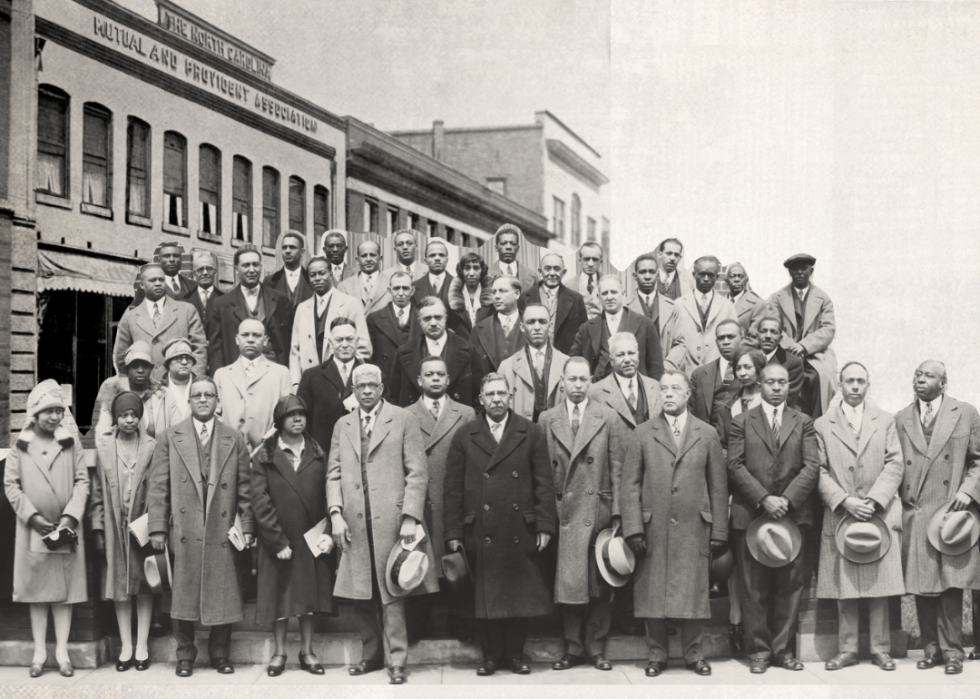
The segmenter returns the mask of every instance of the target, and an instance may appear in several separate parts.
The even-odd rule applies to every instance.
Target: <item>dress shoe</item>
[[[969,660],[976,660],[980,659],[980,647],[976,647],[970,652],[968,656],[967,656]]]
[[[29,673],[31,678],[39,678],[43,673],[46,660],[39,662],[32,662]]]
[[[593,656],[589,659],[594,668],[601,671],[612,671],[612,663],[606,659],[604,655],[598,654],[600,655]]]
[[[951,657],[945,661],[945,674],[950,675],[963,673],[963,661],[959,658]]]
[[[753,674],[764,674],[767,670],[769,666],[769,661],[765,658],[756,658],[751,660],[750,667],[750,672]]]
[[[495,674],[496,670],[496,664],[494,661],[484,660],[479,666],[477,670],[477,676],[489,676]]]
[[[877,653],[872,656],[872,663],[885,671],[891,671],[895,670],[896,666],[894,661],[888,653]]]
[[[129,659],[124,661],[118,658],[115,668],[117,672],[122,672],[126,671],[132,667],[134,663],[134,659],[131,655]]]
[[[67,661],[63,663],[59,663],[59,673],[64,677],[73,677],[74,673],[73,667],[70,661]],[[960,672],[962,668],[962,662],[960,661]],[[947,665],[947,673],[950,674],[948,669]]]
[[[530,667],[520,658],[510,660],[510,669],[513,674],[527,675],[531,673]]]
[[[667,661],[650,660],[645,670],[645,675],[648,677],[656,677],[663,673],[663,672],[667,667]]]
[[[358,676],[379,670],[384,666],[382,660],[368,661],[362,661],[354,665],[349,668],[349,675],[354,676]]]
[[[728,633],[729,637],[729,643],[731,655],[734,657],[742,653],[744,649],[744,627],[742,623],[730,624]]]
[[[857,665],[859,661],[857,653],[853,652],[841,652],[826,662],[825,669],[830,671],[837,670],[853,665]]]
[[[152,637],[157,638],[165,636],[167,632],[167,630],[162,621],[162,618],[158,615],[154,615],[151,620],[151,623],[149,635]]]
[[[584,663],[584,659],[582,657],[566,653],[562,658],[552,664],[552,670],[566,670]]]
[[[179,677],[190,677],[193,672],[193,661],[189,660],[178,660],[175,673]]]
[[[707,661],[702,659],[685,666],[696,674],[702,676],[709,676],[713,673],[711,667]]]
[[[301,669],[315,675],[323,675],[325,672],[314,653],[306,654],[301,652],[299,655],[299,663]]]
[[[144,671],[148,670],[150,666],[150,662],[149,658],[142,660],[135,660],[135,669],[138,671]]]
[[[400,685],[406,682],[405,668],[402,666],[393,666],[390,670],[390,684],[395,685]]]
[[[277,677],[281,675],[284,670],[287,658],[285,654],[278,654],[273,655],[267,668],[267,673],[269,677]],[[279,658],[283,659],[280,663],[275,661]]]
[[[941,654],[934,654],[932,655],[927,655],[922,659],[917,662],[916,667],[921,670],[927,669],[931,669],[942,663],[943,659]]]
[[[228,658],[217,658],[211,660],[211,666],[219,672],[219,674],[234,674],[234,667]]]
[[[781,656],[776,656],[772,664],[783,668],[784,669],[792,671],[802,671],[804,668],[804,664],[791,655],[785,655]]]

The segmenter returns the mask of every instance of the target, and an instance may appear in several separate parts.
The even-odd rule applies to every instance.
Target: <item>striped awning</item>
[[[37,291],[50,290],[70,290],[124,297],[134,297],[134,284],[141,262],[137,260],[131,262],[118,261],[67,251],[61,251],[38,249]]]

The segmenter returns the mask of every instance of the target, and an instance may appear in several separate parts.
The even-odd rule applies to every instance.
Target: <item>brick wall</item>
[[[9,444],[12,444],[24,422],[27,397],[35,383],[37,335],[36,310],[36,282],[37,264],[35,231],[31,229],[14,226],[12,230],[11,270],[10,359],[10,407]]]

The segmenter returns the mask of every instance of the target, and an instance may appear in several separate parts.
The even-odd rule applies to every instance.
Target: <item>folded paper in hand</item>
[[[244,550],[246,546],[244,535],[242,531],[240,514],[236,514],[234,525],[229,531],[229,539],[238,551]]]
[[[329,536],[325,538],[323,537],[327,524],[327,519],[325,517],[304,534],[304,538],[314,557],[324,554],[329,554],[333,547],[333,540]],[[323,546],[320,545],[322,539]]]
[[[150,536],[148,530],[148,513],[144,513],[142,516],[129,523],[129,529],[138,542],[141,547],[147,545],[150,541]]]

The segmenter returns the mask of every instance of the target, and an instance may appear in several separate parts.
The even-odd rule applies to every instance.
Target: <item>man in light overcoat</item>
[[[916,369],[913,381],[915,401],[894,416],[906,466],[904,479],[899,490],[903,505],[903,558],[906,593],[915,595],[916,609],[926,656],[916,664],[919,669],[928,669],[945,662],[946,674],[962,673],[962,598],[964,589],[980,590],[980,552],[975,545],[955,557],[943,555],[929,543],[927,533],[929,521],[940,508],[957,511],[974,506],[980,497],[980,417],[975,407],[946,395],[947,375],[945,366],[939,361],[925,361]]]
[[[523,311],[520,328],[527,340],[524,347],[501,363],[498,372],[504,376],[513,390],[511,406],[515,413],[536,423],[542,412],[563,402],[564,391],[562,377],[563,366],[568,357],[550,343],[549,339],[551,320],[547,307],[539,303],[529,303]]]
[[[890,634],[888,597],[905,594],[901,556],[902,506],[897,494],[905,469],[895,424],[891,416],[865,400],[870,384],[869,374],[861,363],[849,362],[840,373],[841,403],[815,422],[820,467],[819,492],[825,506],[817,582],[817,597],[838,600],[838,654],[827,662],[826,669],[835,670],[858,663],[858,605],[861,598],[868,598],[872,662],[883,670],[895,670],[895,662],[890,656]],[[884,520],[890,537],[889,549],[881,559],[863,563],[851,562],[839,551],[835,538],[839,523],[849,515],[862,522],[876,514]]]
[[[551,666],[556,670],[566,670],[587,660],[598,670],[611,670],[613,665],[605,658],[606,641],[610,628],[612,590],[599,574],[593,550],[598,533],[619,521],[619,504],[622,464],[627,442],[627,429],[609,407],[588,399],[587,392],[591,380],[589,363],[583,357],[567,359],[563,367],[564,401],[540,415],[539,424],[546,437],[554,475],[556,505],[561,528],[558,544],[554,599],[560,605],[565,642],[565,655]]]
[[[644,619],[650,658],[645,675],[655,678],[666,669],[668,656],[667,619],[679,620],[685,665],[700,676],[712,674],[701,644],[704,620],[711,617],[709,601],[709,557],[712,551],[722,549],[728,540],[728,486],[725,460],[716,430],[688,412],[689,381],[683,372],[667,372],[660,381],[660,410],[632,434],[625,459],[620,500],[624,536],[637,556],[634,585],[634,615]]]
[[[216,419],[217,389],[212,379],[206,375],[195,378],[190,388],[191,417],[156,437],[157,443],[150,466],[148,500],[148,527],[154,550],[163,551],[168,544],[174,558],[171,614],[173,635],[177,643],[177,676],[190,677],[197,654],[194,621],[210,627],[208,653],[212,667],[224,674],[235,672],[229,658],[232,624],[243,619],[243,604],[229,531],[235,524],[236,514],[240,516],[241,529],[246,546],[252,545],[255,530],[250,498],[249,449],[241,434]]]
[[[361,675],[388,666],[391,684],[404,684],[408,645],[404,599],[392,596],[385,579],[386,564],[391,551],[400,538],[407,543],[415,542],[417,526],[424,518],[428,473],[423,437],[416,418],[409,412],[381,399],[383,388],[380,370],[376,365],[362,364],[354,369],[351,376],[358,408],[340,418],[334,427],[329,453],[327,480],[327,500],[335,543],[342,552],[333,595],[352,601],[363,646],[361,661],[349,668],[350,675]],[[428,572],[415,593],[422,594],[438,591],[438,577],[429,539],[417,545],[430,558]]]

